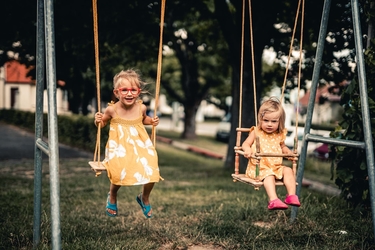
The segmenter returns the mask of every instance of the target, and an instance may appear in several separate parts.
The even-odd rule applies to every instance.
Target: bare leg
[[[155,183],[150,183],[143,185],[142,200],[145,205],[149,205],[150,204],[149,199],[150,194],[153,188]]]
[[[268,176],[264,179],[263,184],[270,201],[274,200],[278,198],[276,192],[275,180],[275,176],[271,175],[273,176]]]
[[[117,193],[119,189],[121,186],[116,185],[112,184],[110,186],[110,190],[109,194],[110,192],[109,200],[111,204],[116,204],[117,202]],[[112,214],[115,214],[116,212],[117,211],[112,210],[108,208],[107,207],[107,211]]]
[[[139,197],[143,199],[142,200],[143,204],[147,206],[148,205],[150,205],[149,198],[151,192],[153,188],[155,183],[150,183],[143,185],[142,197]],[[153,215],[152,214],[152,209],[146,214],[149,216]]]
[[[286,198],[285,201],[286,204],[298,207],[300,206],[299,198],[295,195],[296,193],[296,183],[294,173],[292,169],[288,167],[284,167],[283,174],[283,181],[286,188],[287,192],[288,193]]]
[[[288,167],[284,167],[283,172],[283,182],[286,188],[288,195],[295,195],[296,193],[296,183],[293,171],[292,169]]]

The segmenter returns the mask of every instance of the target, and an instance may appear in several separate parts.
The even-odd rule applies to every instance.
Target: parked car
[[[296,128],[294,127],[287,127],[287,133],[285,141],[285,145],[288,147],[292,150],[294,149],[294,140],[296,136]],[[300,127],[297,128],[297,132],[298,148],[297,150],[299,153],[302,145],[302,141],[304,134],[304,128]]]
[[[325,160],[329,159],[329,154],[330,148],[329,150],[329,145],[325,143],[322,144],[322,145],[318,147],[313,150],[313,155],[317,158],[321,160]]]
[[[228,142],[230,136],[231,122],[231,114],[229,113],[223,117],[221,121],[222,122],[219,122],[216,133],[216,140],[224,142]]]

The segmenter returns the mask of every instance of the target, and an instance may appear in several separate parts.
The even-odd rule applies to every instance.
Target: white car
[[[296,128],[294,127],[287,127],[287,131],[288,131],[286,136],[285,145],[291,149],[292,151],[294,148],[294,140],[296,136]],[[298,127],[297,130],[297,135],[298,145],[297,152],[299,153],[301,149],[302,145],[302,141],[304,134],[304,128],[300,127]]]

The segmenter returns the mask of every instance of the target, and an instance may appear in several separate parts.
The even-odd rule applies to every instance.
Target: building
[[[35,112],[36,102],[36,81],[32,79],[32,77],[27,75],[33,67],[28,68],[24,65],[15,60],[4,63],[4,67],[0,67],[0,109],[13,109],[32,112]],[[67,92],[58,87],[56,91],[57,113],[60,114],[64,114],[69,113],[68,108],[68,103]],[[48,111],[48,105],[47,92],[45,89],[44,94],[44,106],[43,110],[46,114]],[[56,82],[59,87],[64,86],[65,82],[60,80]]]

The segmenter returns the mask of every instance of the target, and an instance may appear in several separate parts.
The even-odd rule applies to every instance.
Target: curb
[[[205,149],[194,146],[189,145],[184,143],[178,142],[168,138],[159,136],[156,136],[156,139],[161,142],[174,146],[177,148],[185,150],[196,153],[202,155],[212,158],[222,160],[224,160],[224,155],[218,154]]]

